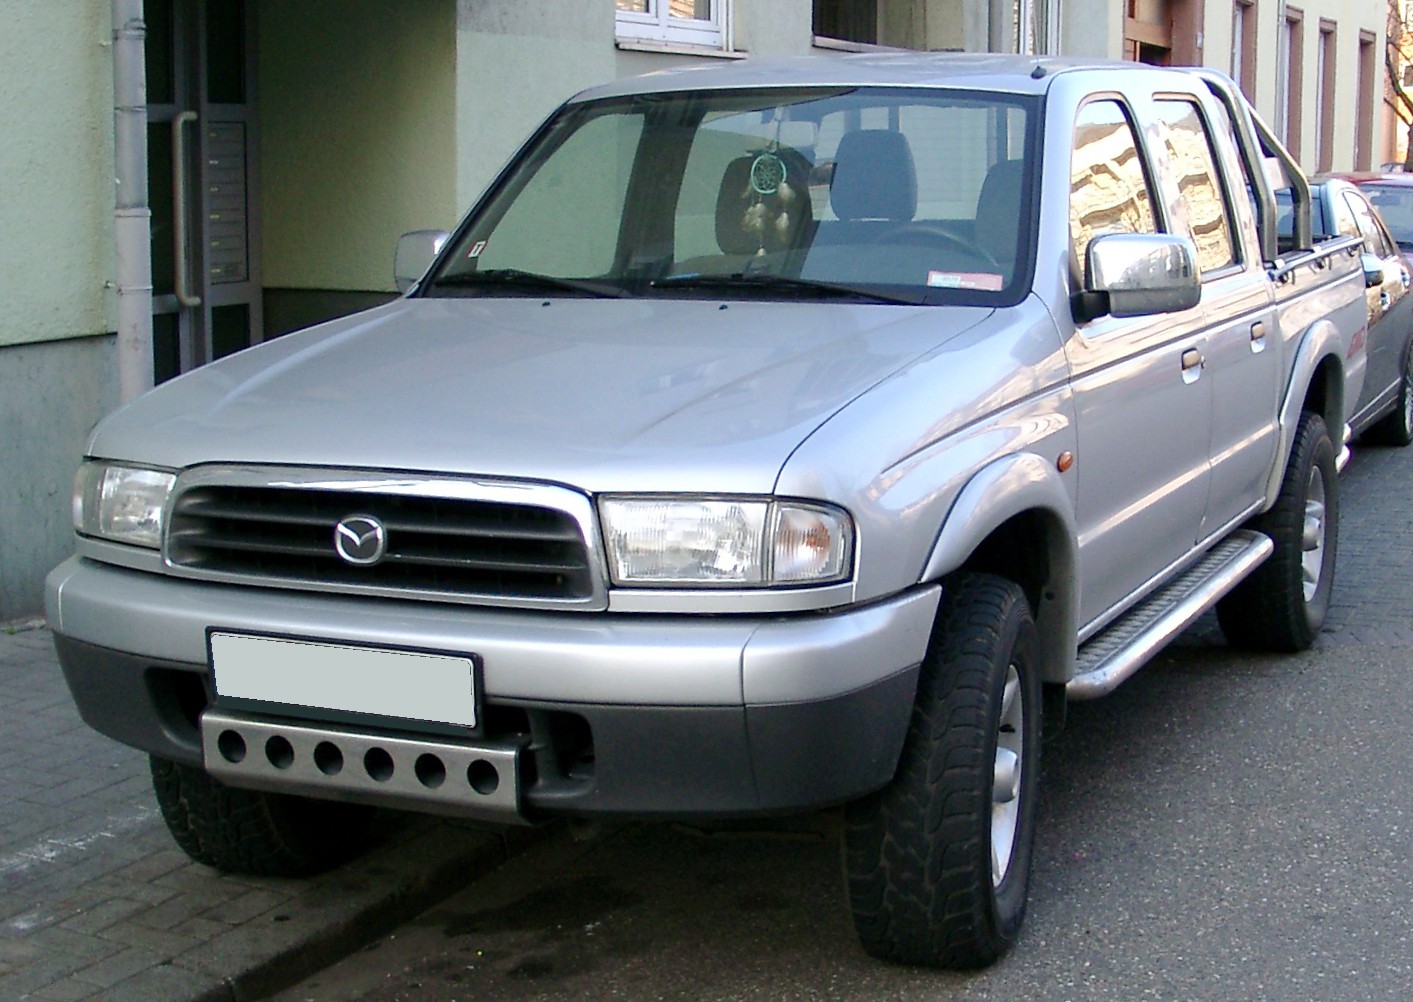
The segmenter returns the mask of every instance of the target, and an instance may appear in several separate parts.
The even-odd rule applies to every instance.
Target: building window
[[[1284,19],[1280,26],[1280,36],[1278,48],[1277,88],[1278,136],[1297,160],[1301,159],[1303,68],[1303,11],[1287,7]]]
[[[616,0],[616,34],[619,39],[725,48],[727,43],[725,24],[729,0]]]
[[[1319,25],[1319,40],[1316,69],[1317,86],[1315,131],[1317,142],[1317,172],[1331,171],[1333,162],[1334,138],[1336,63],[1336,27],[1335,22],[1322,18]]]
[[[1372,167],[1374,97],[1376,74],[1375,46],[1377,40],[1373,32],[1361,30],[1359,34],[1357,115],[1355,125],[1355,169],[1366,171]]]
[[[812,30],[815,37],[869,45],[878,43],[878,16],[876,0],[813,0],[812,15]]]
[[[1014,29],[1012,41],[1015,52],[1025,54],[1055,54],[1059,52],[1058,35],[1060,15],[1060,0],[1012,0],[1012,14]]]
[[[1257,7],[1254,0],[1236,0],[1233,6],[1232,25],[1231,76],[1238,84],[1249,100],[1254,100],[1255,86],[1257,35]]]

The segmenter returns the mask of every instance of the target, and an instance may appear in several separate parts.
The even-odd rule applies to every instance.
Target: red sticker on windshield
[[[470,259],[478,258],[487,246],[487,240],[479,240],[473,244],[468,253],[467,257]]]
[[[992,291],[1001,291],[1004,286],[1004,277],[998,274],[988,273],[959,273],[936,271],[928,271],[927,283],[928,287]]]

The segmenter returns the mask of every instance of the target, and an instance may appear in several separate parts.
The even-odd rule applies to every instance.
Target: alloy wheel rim
[[[1319,587],[1324,558],[1326,527],[1326,499],[1323,473],[1319,466],[1313,466],[1306,492],[1302,538],[1302,552],[1301,563],[1303,596],[1307,604],[1313,600]]]
[[[997,722],[995,758],[993,768],[991,821],[991,864],[993,888],[999,887],[1009,870],[1019,823],[1024,755],[1024,704],[1018,670],[1012,663],[1008,668]]]
[[[1413,355],[1410,355],[1410,364],[1405,366],[1405,371],[1403,377],[1402,395],[1403,426],[1405,431],[1413,431]]]

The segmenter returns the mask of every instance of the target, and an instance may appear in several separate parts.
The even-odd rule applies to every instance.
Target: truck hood
[[[846,304],[524,298],[404,300],[277,339],[174,379],[108,417],[95,432],[88,451],[93,456],[172,468],[208,463],[288,464],[431,472],[556,481],[589,490],[769,493],[788,455],[829,416],[908,362],[986,318],[990,309]]]

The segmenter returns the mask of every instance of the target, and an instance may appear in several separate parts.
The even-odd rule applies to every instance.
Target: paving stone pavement
[[[474,879],[523,845],[532,833],[406,816],[386,817],[372,852],[322,877],[302,881],[232,877],[190,862],[169,837],[150,789],[147,757],[93,732],[80,721],[61,676],[47,627],[37,621],[0,627],[0,1001],[233,1002],[260,998],[315,971]]]

